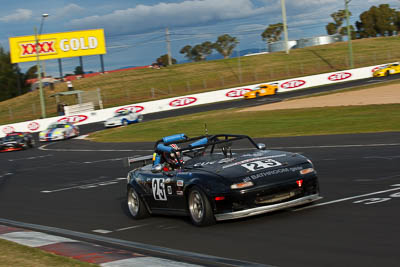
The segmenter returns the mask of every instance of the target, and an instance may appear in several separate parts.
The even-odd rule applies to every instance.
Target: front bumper
[[[23,147],[2,147],[4,148],[0,148],[0,152],[5,152],[16,151],[23,150]]]
[[[383,73],[375,73],[374,72],[373,77],[382,77],[386,75]]]
[[[50,137],[42,136],[44,137],[39,137],[39,139],[41,142],[50,141],[60,140],[64,139],[64,136],[62,135],[58,135]]]
[[[216,220],[219,221],[226,220],[235,219],[252,216],[262,214],[279,210],[296,206],[302,205],[316,201],[322,198],[319,194],[312,194],[314,195],[309,195],[296,199],[286,202],[265,206],[257,207],[249,209],[238,211],[228,213],[216,214],[215,215]]]
[[[122,125],[121,121],[117,121],[113,122],[105,122],[104,125],[105,127],[109,127],[122,126]]]

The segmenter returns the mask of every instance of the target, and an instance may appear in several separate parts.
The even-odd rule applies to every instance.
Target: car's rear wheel
[[[128,191],[127,199],[127,203],[129,211],[131,215],[134,219],[141,219],[149,216],[149,213],[144,203],[137,192],[136,191],[132,186]]]
[[[193,224],[197,226],[204,226],[211,225],[215,223],[215,219],[210,203],[208,199],[202,190],[196,186],[190,189],[188,196],[188,205],[190,217]]]
[[[29,147],[32,148],[35,146],[35,142],[34,139],[30,139],[32,140],[29,142]]]
[[[138,115],[138,119],[137,120],[138,122],[142,122],[143,120],[143,115]]]

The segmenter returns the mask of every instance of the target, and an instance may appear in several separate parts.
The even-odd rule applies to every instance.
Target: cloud
[[[56,11],[55,17],[57,17],[57,19],[66,17],[75,16],[85,10],[85,8],[73,3],[70,4]]]
[[[16,22],[23,21],[31,19],[32,15],[32,11],[27,9],[17,9],[14,13],[10,13],[12,14],[6,16],[0,17],[0,21],[7,22]]]
[[[235,19],[246,18],[252,16],[261,14],[266,11],[264,7],[255,7],[251,0],[221,0],[217,1],[213,0],[188,0],[178,3],[161,3],[154,5],[137,5],[136,7],[123,10],[117,10],[103,16],[97,15],[72,20],[68,25],[73,28],[83,29],[88,28],[105,28],[106,32],[113,34],[124,34],[141,32],[168,27],[191,26],[206,24]]]

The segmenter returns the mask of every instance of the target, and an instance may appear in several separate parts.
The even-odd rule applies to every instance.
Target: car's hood
[[[60,132],[62,133],[66,130],[62,128],[55,128],[53,129],[47,129],[39,133],[42,135],[44,134],[45,135],[53,135],[57,133],[55,132]]]
[[[113,122],[117,122],[121,121],[124,117],[113,117],[109,118],[105,121],[108,123]]]
[[[304,156],[295,153],[273,150],[258,150],[250,153],[234,154],[232,158],[227,158],[220,154],[205,156],[193,159],[186,162],[185,167],[194,171],[192,172],[206,172],[213,173],[228,180],[233,183],[240,182],[247,180],[251,180],[255,181],[259,184],[264,184],[277,178],[281,177],[298,176],[300,170],[311,166],[311,165]]]

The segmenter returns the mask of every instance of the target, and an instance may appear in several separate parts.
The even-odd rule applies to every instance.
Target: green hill
[[[104,107],[109,107],[141,102],[157,99],[239,86],[249,84],[265,82],[289,78],[348,69],[348,45],[346,41],[334,44],[291,50],[289,56],[282,52],[245,57],[174,65],[166,68],[158,69],[144,69],[115,72],[84,79],[73,81],[74,88],[87,91],[101,89]],[[398,37],[382,37],[363,39],[353,41],[354,59],[355,67],[362,67],[400,60],[400,41]],[[35,91],[0,103],[0,125],[40,118],[40,112],[39,92]],[[55,99],[47,97],[51,94],[61,91],[67,91],[66,83],[61,83],[52,91],[46,88],[45,92],[46,98],[46,111],[48,117],[56,115]],[[75,100],[71,98],[62,99],[69,104],[75,104]]]

